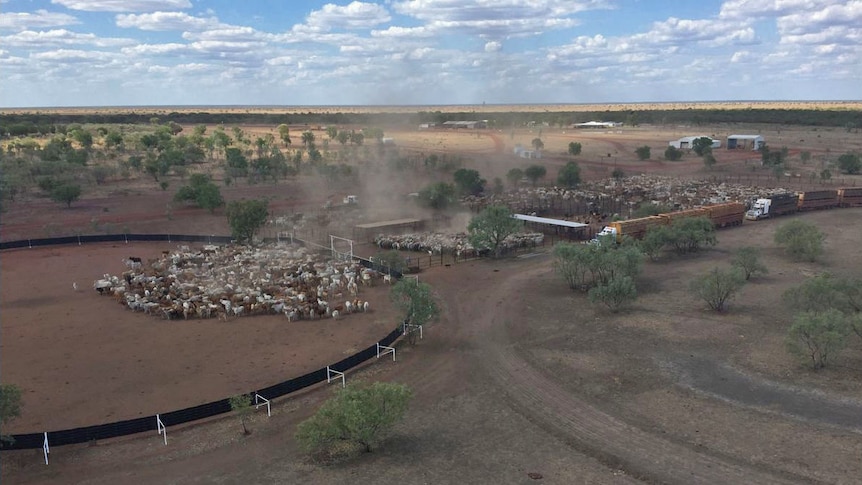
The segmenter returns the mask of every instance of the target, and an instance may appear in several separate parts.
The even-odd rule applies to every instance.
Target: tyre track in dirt
[[[649,433],[602,411],[594,405],[576,397],[518,355],[514,342],[510,341],[507,327],[518,314],[518,291],[533,278],[546,275],[550,268],[544,264],[538,267],[516,262],[487,282],[490,265],[476,265],[474,271],[466,272],[461,286],[481,286],[488,290],[484,295],[473,291],[468,294],[451,287],[440,290],[450,303],[451,319],[472,329],[467,334],[478,338],[473,368],[485,373],[504,390],[504,394],[515,409],[550,433],[563,438],[577,449],[595,457],[611,468],[623,470],[630,476],[652,483],[743,483],[776,484],[810,482],[807,478],[793,476],[779,470],[766,469],[729,456],[712,455],[706,450],[698,450]]]

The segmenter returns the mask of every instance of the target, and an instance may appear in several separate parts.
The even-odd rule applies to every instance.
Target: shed
[[[760,150],[765,144],[764,138],[760,135],[753,135],[736,134],[727,136],[727,149],[744,149],[748,148],[752,150]]]
[[[668,144],[678,149],[688,149],[692,148],[693,143],[695,139],[702,138],[709,138],[712,142],[712,148],[720,148],[721,145],[720,140],[716,140],[704,135],[700,135],[698,136],[686,136],[674,141],[670,141]]]
[[[512,217],[518,220],[524,221],[527,225],[542,232],[549,232],[550,229],[555,234],[571,238],[583,239],[592,235],[586,234],[587,228],[589,228],[588,224],[565,220],[541,217],[523,214],[514,214]]]

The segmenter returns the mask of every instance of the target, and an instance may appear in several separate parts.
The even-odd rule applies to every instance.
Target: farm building
[[[512,217],[518,220],[523,221],[526,226],[533,230],[537,230],[544,233],[549,233],[572,239],[584,239],[593,236],[589,232],[589,225],[582,223],[567,220],[539,217],[533,215],[521,214],[514,214]]]
[[[437,123],[423,123],[419,125],[419,129],[421,130],[425,130],[435,128],[437,125]]]
[[[699,138],[709,138],[712,142],[712,148],[720,148],[721,145],[720,140],[716,140],[711,138],[704,135],[698,136],[691,136],[683,137],[677,140],[668,142],[669,146],[672,146],[678,149],[691,149],[694,141]]]
[[[742,135],[736,134],[727,136],[727,149],[743,149],[760,150],[765,144],[764,138],[760,135]]]
[[[519,144],[517,144],[513,150],[513,153],[517,156],[523,158],[534,159],[538,159],[542,158],[540,151],[528,149]]]
[[[573,125],[573,127],[578,128],[585,129],[592,128],[596,129],[609,128],[617,127],[622,125],[622,123],[618,122],[588,121],[590,122],[578,123]]]
[[[487,120],[481,120],[479,121],[449,121],[445,122],[441,125],[443,128],[456,129],[468,129],[487,128]]]

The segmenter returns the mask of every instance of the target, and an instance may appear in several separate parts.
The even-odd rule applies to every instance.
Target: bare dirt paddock
[[[118,274],[126,269],[122,261],[128,257],[157,258],[163,250],[176,249],[176,243],[97,244],[3,251],[0,302],[2,309],[2,365],[4,382],[17,383],[24,389],[22,416],[5,428],[4,433],[50,431],[106,423],[185,408],[272,385],[323,367],[372,345],[396,327],[398,319],[391,313],[386,289],[362,287],[360,296],[370,301],[375,311],[324,320],[288,322],[283,315],[230,318],[226,322],[216,319],[167,320],[131,311],[109,296],[100,296],[93,288],[93,281],[105,273]]]

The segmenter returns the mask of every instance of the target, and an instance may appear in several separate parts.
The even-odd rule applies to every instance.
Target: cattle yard
[[[779,298],[783,291],[813,274],[859,275],[859,246],[859,207],[797,214],[829,233],[827,257],[819,264],[794,264],[783,259],[770,237],[781,220],[752,221],[718,233],[719,246],[696,257],[646,264],[643,293],[634,311],[612,317],[566,289],[555,275],[542,232],[524,233],[511,244],[531,247],[530,257],[495,262],[481,259],[423,269],[420,278],[434,286],[445,305],[444,315],[416,348],[398,346],[398,362],[368,366],[347,379],[394,380],[412,385],[418,397],[409,419],[374,459],[336,468],[309,464],[290,439],[291,430],[329,395],[321,389],[274,403],[271,421],[255,416],[255,432],[245,444],[232,437],[227,419],[172,432],[169,450],[189,450],[167,456],[160,442],[143,437],[95,446],[52,449],[52,465],[41,468],[35,453],[4,456],[3,474],[18,483],[109,482],[118,479],[115,457],[141,482],[160,482],[167,476],[201,480],[260,480],[258,463],[268,464],[267,480],[337,482],[373,479],[383,483],[409,483],[421,467],[426,481],[519,482],[531,469],[558,483],[591,482],[677,481],[683,475],[709,479],[852,483],[859,475],[860,423],[842,426],[827,423],[815,410],[839,402],[859,407],[861,350],[849,348],[843,366],[812,374],[798,366],[783,349],[788,315]],[[50,430],[137,417],[207,402],[293,377],[356,352],[390,331],[399,318],[389,302],[388,287],[379,273],[287,243],[256,247],[132,243],[66,246],[8,251],[2,253],[3,381],[25,382],[25,413],[8,428],[11,433]],[[470,216],[487,205],[504,203],[517,211],[585,223],[596,233],[616,215],[627,217],[646,202],[676,209],[749,201],[773,194],[861,186],[853,176],[827,182],[793,174],[777,178],[752,167],[751,154],[719,153],[718,171],[704,171],[691,162],[640,162],[625,154],[656,135],[646,128],[621,133],[583,134],[587,152],[610,155],[582,163],[587,182],[576,189],[525,185],[491,196],[463,198],[465,211],[438,216],[409,208],[400,192],[417,188],[406,184],[395,194],[369,187],[331,187],[311,195],[306,180],[275,186],[234,186],[224,189],[227,198],[270,197],[271,221],[261,236],[296,235],[328,246],[330,235],[353,239],[357,226],[410,219],[410,224],[356,241],[356,253],[367,257],[390,248],[409,254],[469,251],[462,233]],[[146,188],[88,200],[68,212],[38,200],[29,207],[13,207],[4,221],[4,239],[46,236],[46,220],[63,221],[51,230],[86,233],[94,216],[117,231],[227,234],[223,216],[192,209],[161,210],[163,195]],[[771,274],[749,286],[726,316],[705,314],[684,290],[693,275],[726,262],[733,249],[750,244],[761,249]],[[732,370],[755,384],[752,393],[777,386],[822,398],[787,412],[778,409],[792,402],[750,403],[745,396],[707,387],[690,374],[725,376]],[[492,162],[494,142],[472,137],[468,151],[476,157],[469,166],[498,175],[523,162],[507,154]],[[811,148],[815,159],[825,157],[824,139],[803,142],[802,127],[789,127],[782,134],[794,153]],[[547,150],[562,151],[572,135],[548,129]],[[349,192],[360,194],[356,206],[327,208],[325,201]],[[429,141],[425,132],[414,141],[447,153],[458,153],[458,147]],[[535,132],[524,130],[502,140],[528,143]],[[540,160],[551,168],[563,164],[563,155]],[[627,171],[622,180],[609,177],[614,165]],[[684,128],[658,130],[669,140]],[[679,466],[655,468],[669,459]],[[808,453],[793,444],[805,440]]]

